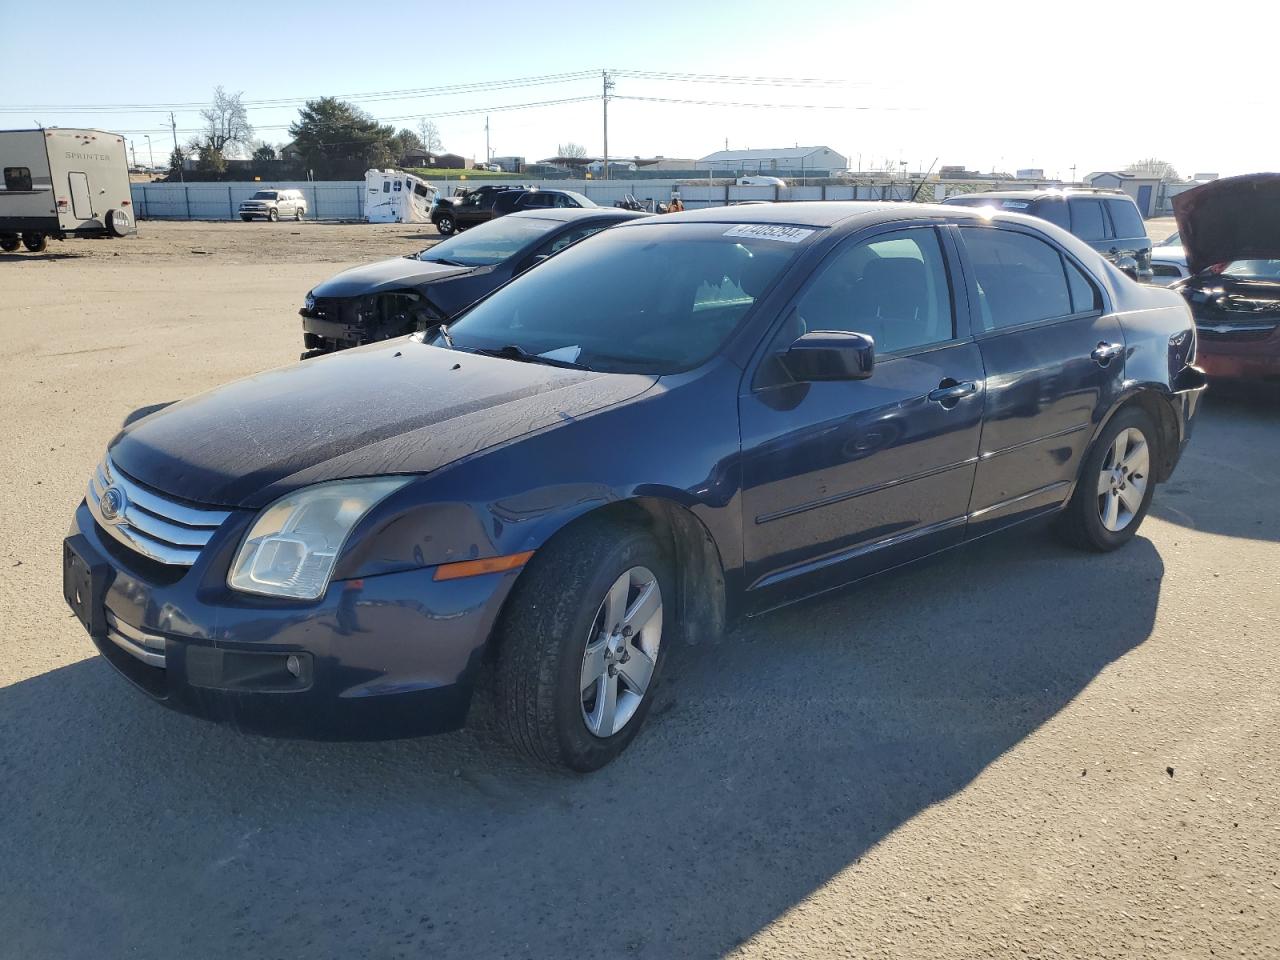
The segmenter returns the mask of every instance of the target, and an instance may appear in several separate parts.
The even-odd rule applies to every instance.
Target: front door
[[[1099,423],[1122,388],[1124,373],[1124,336],[1116,316],[1104,314],[1102,294],[1074,260],[1037,233],[995,225],[958,227],[973,279],[974,330],[988,377],[985,420],[971,506],[970,535],[976,535],[1057,507],[1070,492],[1083,455]]]
[[[93,210],[92,199],[87,174],[80,172],[73,172],[68,175],[74,217],[82,221],[93,219],[95,215]]]
[[[749,608],[758,610],[839,585],[958,542],[963,538],[981,426],[984,373],[978,348],[968,336],[967,303],[954,301],[952,289],[960,289],[958,261],[938,228],[923,225],[850,240],[829,255],[795,301],[755,376],[739,396],[743,452],[743,520]],[[859,381],[795,383],[783,373],[778,357],[800,334],[821,330],[854,331],[874,338],[878,358],[870,378]]]

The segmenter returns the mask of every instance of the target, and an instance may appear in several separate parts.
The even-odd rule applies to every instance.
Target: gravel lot
[[[252,738],[162,710],[135,693],[95,653],[60,597],[60,541],[92,467],[127,414],[295,359],[301,347],[297,309],[307,288],[346,264],[417,249],[433,237],[430,227],[145,223],[139,240],[53,244],[47,256],[0,255],[0,402],[6,409],[0,460],[10,499],[0,539],[0,956],[23,957],[768,957],[1280,957],[1280,674],[1276,578],[1280,554],[1280,407],[1272,397],[1210,395],[1192,447],[1134,543],[1113,556],[1081,556],[1034,532],[1019,533],[748,624],[722,641],[679,650],[648,729],[618,764],[588,779],[549,775],[522,765],[479,732],[373,745],[295,743]]]

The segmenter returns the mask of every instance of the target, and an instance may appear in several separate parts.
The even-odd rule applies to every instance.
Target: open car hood
[[[1188,268],[1194,275],[1214,264],[1246,259],[1280,259],[1280,173],[1260,173],[1216,180],[1177,195],[1172,200]]]

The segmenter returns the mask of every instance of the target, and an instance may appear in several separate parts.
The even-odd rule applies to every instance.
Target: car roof
[[[1065,189],[1036,189],[984,191],[957,195],[946,199],[953,200],[1008,199],[1032,200],[1041,199],[1066,199],[1072,197],[1095,197],[1101,199],[1133,199],[1121,191],[1063,188]]]
[[[649,215],[641,212],[609,207],[595,207],[591,208],[540,208],[533,210],[520,211],[506,215],[513,218],[569,222],[586,219],[615,219],[619,221],[644,218]]]
[[[950,220],[967,219],[988,219],[978,208],[967,208],[957,205],[926,204],[901,201],[791,201],[768,204],[709,207],[664,215],[655,219],[655,223],[696,222],[735,224],[772,224],[820,227],[832,227],[842,223],[858,228],[886,222],[934,217],[943,217]]]

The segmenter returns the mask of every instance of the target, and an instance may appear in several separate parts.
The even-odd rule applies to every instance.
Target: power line
[[[596,76],[595,71],[578,71],[570,73],[550,74],[493,81],[481,81],[432,87],[398,89],[358,93],[342,93],[330,95],[335,99],[375,101],[435,96],[444,96],[569,82]],[[0,112],[56,111],[77,112],[159,112],[166,113],[172,110],[206,109],[209,105],[207,101],[172,103],[26,105],[0,106]],[[244,107],[274,107],[294,105],[321,98],[318,96],[291,97],[243,100]]]
[[[848,104],[813,104],[745,102],[657,97],[615,94],[613,99],[674,104],[741,108],[770,109],[841,110],[872,111],[870,110],[905,111],[919,110],[919,107],[889,107]]]

